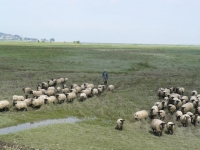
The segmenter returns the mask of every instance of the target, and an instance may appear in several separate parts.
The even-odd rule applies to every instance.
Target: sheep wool
[[[151,123],[151,127],[154,133],[158,133],[158,136],[161,136],[163,131],[165,127],[165,125],[166,123],[161,120],[157,119],[153,119]]]
[[[173,122],[169,122],[166,124],[166,128],[168,132],[168,133],[172,135],[174,132],[174,128],[175,124]]]
[[[27,106],[26,102],[22,101],[15,101],[14,104],[15,108],[19,111],[19,110],[23,110],[27,111]]]
[[[114,90],[114,85],[109,85],[108,87],[108,91],[109,91],[113,92]]]
[[[165,111],[163,110],[159,110],[158,113],[158,117],[161,119],[159,120],[164,120],[166,115]]]
[[[10,102],[7,100],[1,100],[0,103],[0,110],[8,111],[9,110]]]
[[[180,117],[183,115],[182,111],[176,111],[175,115],[176,117],[176,121],[180,121]]]
[[[135,120],[138,120],[147,119],[149,114],[148,113],[146,110],[140,110],[142,111],[137,111],[136,114],[135,112],[133,116]]]
[[[180,117],[180,121],[182,124],[182,125],[186,127],[186,125],[187,127],[190,121],[191,123],[191,119],[189,115],[187,114],[185,114]]]

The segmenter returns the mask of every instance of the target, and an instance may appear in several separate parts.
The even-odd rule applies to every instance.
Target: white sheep
[[[117,130],[122,130],[123,129],[123,125],[125,120],[120,118],[120,119],[117,120],[117,124],[115,128]]]
[[[182,111],[176,111],[175,115],[176,117],[176,121],[179,121],[181,116],[183,115]]]
[[[161,136],[163,131],[165,127],[165,125],[166,123],[161,120],[157,119],[153,119],[151,123],[151,127],[154,133],[158,133],[158,136]]]
[[[162,103],[163,102],[157,102],[153,105],[156,106],[157,106],[159,110],[161,110],[163,106]]]
[[[82,101],[86,99],[87,99],[87,97],[86,93],[81,93],[80,95],[80,99],[78,100]]]
[[[54,96],[55,94],[55,90],[47,90],[45,93],[45,95],[50,96]]]
[[[93,96],[94,95],[98,95],[99,93],[98,89],[97,88],[93,88],[91,92]]]
[[[191,93],[192,96],[197,96],[198,94],[199,93],[195,90],[194,89]]]
[[[48,83],[46,82],[42,82],[41,84],[41,88],[47,90],[48,87]]]
[[[54,86],[50,86],[50,88],[49,86],[47,90],[52,90],[56,91],[56,88]]]
[[[158,116],[160,120],[164,120],[166,115],[165,111],[163,110],[159,110],[158,112]]]
[[[28,105],[26,106],[31,106],[32,103],[31,102],[32,99],[30,98],[25,99],[24,102]]]
[[[176,110],[180,110],[178,109],[181,108],[182,104],[181,100],[179,99],[178,98],[175,102]]]
[[[193,115],[191,119],[191,123],[195,126],[196,126],[196,123],[200,123],[200,116],[198,114],[194,114],[196,115]]]
[[[180,122],[184,125],[182,126],[186,126],[184,127],[188,126],[188,123],[191,122],[191,119],[189,115],[185,114],[180,117]]]
[[[196,114],[200,114],[200,107],[197,107],[195,111]]]
[[[150,118],[152,119],[158,115],[158,112],[159,110],[157,106],[152,106],[151,110],[150,111]]]
[[[191,112],[190,112],[185,113],[190,116],[191,119],[194,114]]]
[[[183,113],[184,114],[190,111],[191,111],[191,110],[193,107],[193,103],[189,102],[187,103],[183,105],[182,104],[181,110]]]
[[[13,95],[13,101],[23,101],[25,99],[24,96],[18,95]]]
[[[68,93],[66,94],[67,102],[72,102],[76,97],[76,93],[74,92],[70,92],[72,93]]]
[[[78,84],[73,84],[69,87],[71,87],[71,89],[75,88],[79,86]]]
[[[109,85],[108,87],[108,91],[109,91],[113,92],[115,88],[114,85]]]
[[[169,104],[168,106],[168,110],[171,115],[173,115],[176,110],[176,106],[172,104]]]
[[[1,100],[0,103],[0,110],[8,111],[9,110],[10,102],[7,100]]]
[[[168,133],[172,135],[174,132],[174,128],[175,124],[173,122],[169,122],[166,124],[166,128],[168,132]]]
[[[22,90],[26,96],[26,98],[27,98],[31,90],[31,88],[29,87],[25,87],[23,88],[22,89]]]
[[[194,101],[198,101],[197,96],[193,95],[195,96],[191,96],[189,101],[193,103]]]
[[[188,102],[189,100],[188,96],[183,96],[179,99],[183,102],[181,103],[184,104]]]
[[[30,93],[32,96],[33,97],[38,97],[44,93],[41,91],[40,91],[36,90],[38,91],[32,90],[31,89]]]
[[[85,88],[94,88],[94,84],[85,83],[85,85],[84,83]]]
[[[67,100],[66,95],[64,94],[56,94],[56,97],[58,101],[58,103],[62,103]]]
[[[51,103],[55,104],[56,102],[56,97],[55,96],[51,96],[44,99],[44,101],[45,104],[50,104]]]
[[[22,101],[16,101],[13,103],[15,108],[19,111],[19,110],[23,110],[27,111],[27,106],[26,102]]]
[[[146,110],[140,110],[142,111],[137,111],[136,114],[135,112],[133,116],[135,120],[138,120],[147,119],[149,114],[148,113]]]
[[[39,108],[44,104],[44,100],[42,98],[38,99],[39,98],[36,98],[32,99],[31,103],[32,101],[32,107],[35,108]]]
[[[67,94],[65,93],[69,93],[70,89],[69,91],[69,88],[64,88],[63,90],[62,88],[62,93]]]
[[[81,93],[84,93],[88,96],[86,97],[91,97],[92,93],[92,89],[91,88],[87,88],[87,89],[81,91]]]
[[[48,85],[48,87],[56,86],[56,79],[52,79],[47,81]]]

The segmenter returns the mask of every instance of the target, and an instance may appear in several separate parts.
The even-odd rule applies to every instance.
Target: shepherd
[[[108,72],[106,70],[105,68],[102,74],[102,77],[105,85],[106,83],[107,85],[108,76]]]

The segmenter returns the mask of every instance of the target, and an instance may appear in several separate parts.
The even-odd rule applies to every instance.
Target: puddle
[[[81,120],[81,119],[74,117],[67,117],[69,118],[60,119],[56,119],[46,120],[38,122],[32,122],[21,124],[14,126],[3,128],[0,129],[0,135],[4,135],[6,134],[13,133],[24,130],[35,128],[42,126],[50,125],[51,124],[66,123],[73,123],[80,122]]]

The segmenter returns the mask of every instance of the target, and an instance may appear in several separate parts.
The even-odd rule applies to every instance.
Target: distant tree
[[[55,42],[55,40],[56,39],[52,38],[51,37],[50,42]]]

